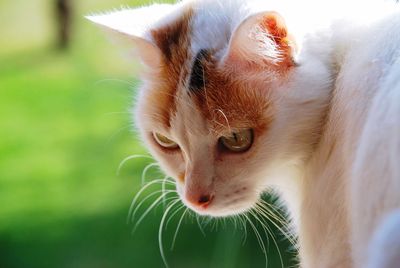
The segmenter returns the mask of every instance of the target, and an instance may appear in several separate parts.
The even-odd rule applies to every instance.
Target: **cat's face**
[[[177,181],[177,189],[184,203],[199,213],[219,216],[242,212],[254,204],[263,188],[260,184],[261,180],[260,160],[263,159],[264,141],[273,118],[273,107],[267,91],[260,91],[256,83],[236,81],[230,72],[226,73],[213,62],[211,54],[208,59],[204,59],[197,63],[202,70],[199,77],[192,75],[180,80],[171,73],[167,64],[165,69],[143,87],[136,112],[137,124],[150,150],[160,163],[163,169]],[[173,86],[167,85],[169,77],[174,82]]]
[[[249,17],[234,26],[232,21],[214,19],[214,26],[202,9],[193,8],[192,4],[180,6],[159,23],[145,31],[144,37],[133,36],[142,60],[147,65],[135,112],[137,125],[146,144],[165,172],[176,180],[178,193],[185,204],[200,214],[215,216],[224,216],[241,213],[251,208],[258,201],[260,194],[269,185],[276,183],[303,162],[317,137],[326,98],[327,72],[319,62],[307,63],[297,67],[293,60],[294,45],[280,16],[273,12],[260,13]],[[206,27],[207,22],[215,27],[220,36],[199,32],[199,26]],[[128,33],[115,26],[117,30]],[[96,21],[104,25],[100,19]]]

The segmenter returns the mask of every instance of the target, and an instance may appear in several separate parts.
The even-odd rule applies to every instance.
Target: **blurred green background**
[[[83,18],[85,14],[107,10],[123,5],[138,6],[147,1],[99,0],[71,1],[73,9],[71,44],[67,50],[57,49],[57,24],[54,0],[0,0],[0,268],[67,267],[164,267],[158,248],[158,228],[164,209],[162,205],[151,211],[132,235],[134,224],[125,222],[132,199],[141,186],[141,175],[144,167],[153,161],[146,158],[129,160],[123,167],[120,174],[116,176],[117,167],[126,156],[147,153],[135,136],[133,124],[129,111],[133,102],[136,84],[134,59],[127,59],[100,30]],[[251,226],[247,223],[247,237],[244,242],[245,229],[236,227],[231,221],[201,221],[206,235],[203,235],[193,216],[185,217],[174,250],[169,250],[180,215],[179,212],[164,231],[164,247],[170,267],[266,267],[265,258]],[[255,223],[266,245],[269,267],[282,267],[274,242],[265,235],[259,224]],[[293,266],[296,262],[288,242],[269,224],[276,236],[283,258],[283,267]],[[154,169],[148,173],[148,180],[163,177],[158,171]],[[140,200],[161,187],[155,186],[144,193]],[[139,213],[140,216],[154,199],[148,199]]]

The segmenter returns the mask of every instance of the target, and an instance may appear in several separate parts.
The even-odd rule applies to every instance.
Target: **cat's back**
[[[333,38],[339,40],[336,45],[338,47],[336,52],[338,71],[335,85],[334,102],[334,109],[341,112],[337,116],[338,123],[343,129],[345,138],[344,142],[348,150],[349,155],[356,150],[359,138],[370,115],[375,113],[371,111],[373,102],[380,96],[388,102],[395,101],[392,95],[400,89],[396,86],[398,79],[392,79],[393,76],[400,75],[400,10],[396,5],[394,10],[386,11],[386,8],[377,13],[376,18],[360,22],[356,25],[350,25],[351,21],[343,21],[336,25],[337,30]],[[387,117],[394,117],[395,115],[386,114]]]
[[[360,24],[343,32],[345,34],[342,54],[340,59],[333,101],[335,120],[342,132],[345,157],[351,169],[362,168],[367,171],[379,166],[391,170],[398,170],[397,165],[390,166],[383,160],[390,156],[391,161],[400,159],[400,34],[400,4],[392,10],[377,12],[377,18]],[[382,182],[388,177],[399,182],[398,194],[400,192],[400,168],[396,177],[380,175],[376,180]],[[362,165],[360,159],[369,163],[368,167],[357,167]],[[378,155],[380,159],[371,160]],[[367,147],[372,155],[368,156]],[[398,200],[400,206],[400,194]]]
[[[375,242],[371,241],[371,235],[378,233],[386,241],[392,241],[388,238],[400,232],[400,227],[390,229],[385,227],[386,218],[400,207],[400,49],[400,14],[398,7],[395,8],[370,24],[360,25],[358,30],[347,36],[347,46],[341,60],[334,99],[336,107],[336,121],[342,133],[343,156],[346,160],[349,179],[349,204],[351,213],[352,231],[353,258],[357,267],[366,267],[369,258],[376,259]],[[400,241],[394,240],[388,247],[400,249]],[[381,264],[372,267],[393,267]]]

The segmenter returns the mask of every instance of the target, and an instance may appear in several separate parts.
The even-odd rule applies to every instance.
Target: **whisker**
[[[122,168],[125,164],[127,162],[130,160],[138,158],[146,158],[154,160],[153,159],[151,156],[147,155],[131,155],[127,157],[122,160],[117,169],[117,173],[116,174],[118,177]]]
[[[141,187],[141,188],[135,195],[131,203],[131,205],[128,214],[127,223],[129,223],[130,217],[132,213],[136,203],[138,199],[145,190],[151,186],[158,183],[162,182],[162,180],[160,179],[156,180],[154,180]]]
[[[245,244],[248,234],[247,224],[244,218],[243,220],[243,225],[245,230],[244,234],[245,233],[244,238],[244,242]]]
[[[132,125],[129,125],[122,127],[118,129],[111,135],[109,137],[106,142],[107,145],[109,145],[113,138],[114,138],[123,131],[127,129],[132,127]]]
[[[267,249],[269,248],[269,236],[266,230],[269,227],[265,225],[264,222],[260,221],[260,220],[257,216],[257,215],[254,210],[254,207],[253,209],[248,212],[253,216],[253,218],[262,225],[261,226],[261,227],[264,232],[267,242],[266,250]]]
[[[199,228],[199,229],[204,237],[206,236],[206,233],[205,233],[203,228],[202,227],[200,222],[199,219],[200,216],[197,214],[196,217],[197,224]]]
[[[134,83],[127,81],[119,79],[112,78],[108,78],[106,79],[102,79],[94,83],[95,86],[97,86],[104,83],[109,82],[120,82],[118,83],[129,85],[129,89],[131,92],[132,90],[130,88],[137,86]]]
[[[144,185],[145,183],[146,175],[149,169],[153,168],[151,167],[156,167],[160,165],[156,162],[148,164],[144,169],[143,168],[141,179],[141,184]]]
[[[232,220],[233,220],[234,228],[235,230],[239,229],[238,226],[238,221],[237,217],[233,217]]]
[[[152,193],[151,193],[145,197],[145,198],[140,201],[133,211],[132,216],[131,214],[130,221],[133,222],[134,222],[135,215],[142,205],[144,203],[149,199],[155,195],[160,194],[158,193],[166,194],[174,192],[176,192],[172,190],[167,192],[164,192],[161,190],[157,191],[156,191]],[[166,196],[164,195],[163,195],[164,197]]]
[[[287,218],[282,215],[283,213],[279,207],[275,207],[273,204],[269,204],[269,203],[261,199],[261,204],[260,202],[259,206],[264,209],[262,210],[272,216],[275,220],[283,226],[283,229],[278,227],[274,221],[271,221],[285,236],[294,247],[296,248],[298,247],[297,242],[297,238],[291,229],[290,230],[291,223]],[[263,206],[263,205],[267,206],[273,210],[271,210],[267,209],[269,208]]]
[[[206,227],[211,223],[213,219],[211,217],[207,216],[203,216],[202,221],[202,225],[203,223],[204,227]]]
[[[265,205],[272,209],[272,210],[278,214],[275,214],[281,218],[281,219],[286,221],[286,217],[284,216],[285,212],[279,207],[273,204],[269,203],[262,199],[260,199],[260,202]]]
[[[166,184],[169,184],[167,183],[174,185],[176,189],[176,182],[174,180],[168,181],[170,177],[169,176],[165,176],[162,182],[162,191],[165,191],[166,189]],[[166,205],[166,201],[164,197],[163,199],[163,203],[164,209]]]
[[[246,214],[242,215],[246,218],[252,228],[257,239],[261,249],[264,254],[265,259],[266,263],[266,267],[268,267],[268,257],[267,255],[265,246],[260,234],[259,233],[257,229],[253,223],[250,219]]]
[[[282,224],[287,224],[287,221],[285,217],[284,217],[271,206],[268,203],[264,202],[258,202],[256,205],[261,208],[262,208],[272,217],[277,221]],[[262,199],[261,201],[263,201]]]
[[[265,232],[266,230],[271,237],[276,248],[280,259],[281,265],[282,268],[284,267],[283,261],[279,246],[278,245],[276,241],[275,237],[273,233],[270,229],[268,225],[267,225],[258,217],[256,213],[253,213],[253,215],[263,227]]]
[[[242,245],[244,245],[247,239],[247,227],[246,220],[241,217],[243,217],[242,215],[238,215],[238,218],[241,223],[242,223],[244,231],[243,240]]]
[[[138,220],[135,225],[132,232],[134,233],[139,225],[152,209],[161,201],[164,196],[170,193],[171,192],[166,192],[168,193],[163,193],[150,205]],[[175,197],[171,197],[171,199],[173,198],[177,198]]]
[[[225,120],[227,124],[227,126],[229,130],[229,132],[232,132],[231,129],[228,118],[227,117],[224,112],[220,109],[216,109],[213,111],[216,111],[220,113],[221,113]]]
[[[170,222],[176,214],[184,208],[186,207],[182,204],[174,211],[174,212],[170,214],[169,218],[168,218],[166,223],[165,226],[166,231]]]
[[[256,205],[258,208],[258,213],[259,213],[264,216],[264,217],[269,219],[269,216],[271,216],[281,224],[285,227],[288,223],[285,221],[280,221],[280,219],[275,217],[276,215],[260,204],[256,204]],[[286,231],[272,220],[270,218],[270,222],[284,235],[293,246],[296,246],[296,239],[290,231]]]
[[[173,250],[178,233],[182,222],[188,210],[188,208],[186,208],[184,212],[182,214],[177,226],[176,230],[174,234],[173,239],[171,246],[171,250]]]
[[[169,212],[174,205],[180,201],[179,199],[178,199],[174,201],[168,206],[163,215],[160,223],[158,236],[159,244],[159,248],[162,259],[166,268],[169,268],[168,262],[167,262],[163,247],[163,244],[162,235],[164,223]]]

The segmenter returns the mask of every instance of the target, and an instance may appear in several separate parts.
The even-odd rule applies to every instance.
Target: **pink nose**
[[[186,195],[186,199],[193,205],[197,207],[200,207],[204,209],[208,207],[212,201],[214,196],[210,194],[193,195],[187,194]]]

